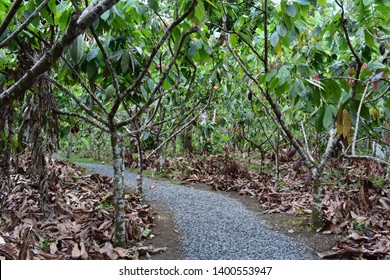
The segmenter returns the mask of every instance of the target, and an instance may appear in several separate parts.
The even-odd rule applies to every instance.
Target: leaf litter
[[[328,164],[328,174],[332,174],[327,180],[323,180],[323,228],[317,230],[325,234],[337,234],[341,237],[336,244],[328,251],[317,252],[318,257],[332,259],[390,259],[390,189],[377,186],[370,180],[369,176],[378,178],[384,175],[385,170],[382,166],[370,161],[348,161],[347,167],[335,159]],[[226,156],[213,156],[203,159],[187,156],[165,161],[163,169],[166,173],[181,174],[176,178],[185,183],[205,184],[216,190],[227,191],[236,191],[241,195],[248,195],[256,198],[261,206],[265,209],[264,213],[288,213],[296,215],[311,215],[311,208],[312,198],[310,185],[305,184],[305,179],[307,172],[303,166],[296,169],[290,157],[281,158],[279,187],[275,187],[273,170],[262,172],[246,169],[242,163]],[[265,166],[274,166],[272,157],[268,156],[261,164]],[[331,170],[345,170],[341,177]],[[342,182],[336,183],[341,178]],[[152,163],[149,167],[155,167]]]
[[[38,181],[27,173],[25,168],[19,168],[18,173],[11,175],[11,188],[6,181],[0,181],[1,192],[0,229],[0,259],[44,259],[137,259],[141,256],[147,256],[164,251],[166,248],[156,248],[142,245],[145,239],[153,237],[152,230],[154,219],[152,208],[143,202],[142,198],[136,193],[125,193],[125,212],[127,248],[114,247],[113,243],[114,227],[114,207],[113,182],[112,178],[96,174],[87,174],[75,165],[56,160],[48,162],[47,171],[50,178],[47,191],[48,211],[42,211],[40,203],[41,199]]]

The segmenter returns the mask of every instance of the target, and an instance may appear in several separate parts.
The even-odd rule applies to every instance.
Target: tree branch
[[[108,133],[110,132],[106,126],[100,124],[92,119],[85,116],[81,114],[75,113],[65,112],[57,109],[53,109],[53,112],[59,115],[70,116],[77,117],[84,120],[85,121],[100,129],[100,130]]]
[[[191,119],[185,123],[182,127],[175,132],[173,133],[166,139],[147,156],[147,160],[148,159],[154,154],[164,145],[168,142],[174,137],[181,132],[186,128],[194,121],[199,117],[199,116],[209,105],[210,104],[212,95],[210,93],[210,95],[209,99],[207,103],[200,111],[200,112]],[[188,117],[190,114],[187,115],[187,116]]]
[[[363,94],[360,101],[356,117],[356,122],[354,134],[352,142],[352,155],[356,155],[356,151],[355,150],[356,146],[356,142],[359,128],[360,120],[360,115],[362,107],[363,104],[366,98],[366,96],[369,84],[368,83],[365,87]]]
[[[185,12],[178,18],[168,27],[158,43],[154,46],[148,59],[144,64],[144,68],[129,88],[126,89],[121,95],[121,97],[116,100],[112,107],[110,114],[110,119],[112,119],[119,107],[124,97],[132,92],[140,86],[145,76],[148,72],[150,66],[154,58],[164,43],[168,38],[171,34],[174,28],[178,25],[194,10],[198,0],[192,0],[191,4]]]
[[[55,80],[49,77],[45,78],[73,99],[79,106],[82,109],[89,115],[101,123],[107,126],[109,126],[108,122],[107,122],[99,116],[98,116],[93,112],[92,108],[89,108],[81,102],[79,98],[78,98],[69,90]]]
[[[3,22],[0,26],[0,37],[1,37],[11,21],[15,15],[16,12],[19,7],[23,1],[24,0],[16,0],[13,4],[12,6],[5,17]]]
[[[2,93],[0,95],[0,107],[9,102],[17,98],[21,95],[33,85],[37,78],[46,72],[52,67],[53,63],[59,59],[65,50],[69,47],[76,37],[82,33],[87,28],[106,11],[116,4],[120,0],[104,0],[100,1],[94,0],[93,3],[97,2],[93,8],[88,9],[92,4],[79,16],[77,14],[73,14],[69,23],[67,31],[58,43],[57,43],[43,56],[39,60],[31,69],[27,70],[26,74],[14,84]]]
[[[5,46],[17,36],[25,27],[33,21],[35,17],[37,17],[42,8],[51,0],[44,0],[29,17],[16,29],[6,38],[1,42],[0,43],[0,48],[2,48]]]

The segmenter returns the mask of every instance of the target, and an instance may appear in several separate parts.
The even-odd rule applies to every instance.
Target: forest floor
[[[234,159],[228,156],[192,157],[188,156],[167,160],[159,172],[157,160],[150,161],[148,167],[155,171],[147,172],[148,176],[157,174],[157,178],[165,177],[169,181],[211,191],[217,190],[226,195],[238,200],[250,210],[257,213],[273,229],[293,238],[296,242],[307,245],[316,251],[320,258],[343,259],[390,259],[390,182],[384,179],[385,169],[381,166],[375,163],[367,161],[347,161],[341,162],[335,159],[330,162],[324,173],[323,183],[323,227],[314,232],[310,227],[311,205],[311,188],[307,170],[302,166],[295,168],[296,158],[280,157],[279,187],[275,187],[275,170],[254,170],[246,166],[246,160]],[[252,162],[250,166],[273,166],[273,157],[267,157],[261,162]]]
[[[334,161],[328,169],[323,195],[323,211],[324,227],[318,232],[313,232],[310,227],[310,209],[311,201],[310,186],[305,185],[306,175],[304,169],[297,172],[291,170],[290,163],[281,161],[280,187],[275,188],[272,171],[254,171],[244,167],[243,163],[226,157],[213,157],[206,158],[179,158],[165,162],[161,172],[151,160],[148,164],[147,175],[155,179],[183,185],[182,188],[193,188],[221,194],[238,201],[247,209],[253,212],[273,230],[291,238],[298,244],[306,245],[314,250],[320,258],[343,259],[390,259],[390,195],[389,182],[380,179],[383,173],[381,167],[368,163],[354,162],[343,165]],[[17,173],[11,175],[11,184],[0,180],[1,194],[0,259],[115,259],[122,258],[183,259],[182,233],[176,227],[174,213],[163,204],[146,201],[136,193],[128,192],[126,196],[126,204],[127,238],[132,246],[125,248],[115,248],[112,243],[114,214],[112,186],[112,178],[99,174],[87,172],[69,163],[57,161],[47,163],[46,180],[47,195],[42,202],[39,181],[29,174],[28,162],[32,160],[27,158],[18,162]],[[105,166],[105,170],[112,172],[110,166]],[[269,163],[262,162],[264,166],[273,166]]]

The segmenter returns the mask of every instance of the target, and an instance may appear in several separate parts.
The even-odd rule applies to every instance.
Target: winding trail
[[[144,177],[144,188],[146,195],[145,199],[152,204],[162,204],[175,214],[174,221],[181,234],[184,259],[191,259],[213,260],[246,259],[254,260],[267,259],[275,259],[279,260],[290,259],[296,260],[305,259],[317,259],[313,251],[308,247],[296,244],[291,238],[272,230],[261,220],[257,214],[249,210],[243,205],[239,201],[216,192],[209,191],[152,180]],[[93,172],[112,177],[113,173],[111,166],[79,163]],[[134,190],[136,182],[136,175],[125,170],[125,184]]]

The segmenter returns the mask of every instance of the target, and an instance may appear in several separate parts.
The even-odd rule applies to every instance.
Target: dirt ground
[[[284,213],[265,214],[263,209],[255,199],[248,196],[242,196],[234,192],[221,192],[220,193],[234,199],[239,201],[250,210],[258,214],[260,218],[264,220],[268,226],[276,231],[291,237],[296,243],[306,245],[313,249],[315,252],[328,250],[336,243],[340,236],[336,235],[327,235],[310,231],[309,226],[310,216],[295,216],[290,214]],[[155,247],[164,247],[168,248],[165,252],[150,256],[153,260],[176,260],[183,259],[183,249],[180,237],[180,233],[176,227],[174,221],[174,214],[162,204],[151,204],[155,213],[155,221],[156,225],[153,229],[155,236],[153,239],[147,241],[145,245],[152,245]],[[212,191],[210,187],[197,184],[186,187],[195,188]]]

